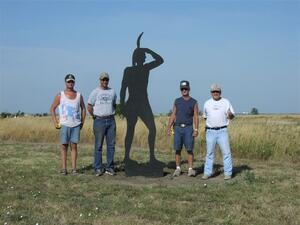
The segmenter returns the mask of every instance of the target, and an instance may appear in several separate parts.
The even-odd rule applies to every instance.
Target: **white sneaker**
[[[202,177],[203,180],[206,180],[210,178],[210,176],[204,174]]]
[[[230,175],[225,175],[224,178],[224,180],[229,180],[233,177]]]
[[[196,171],[194,169],[190,168],[188,171],[188,176],[190,177],[194,177],[196,175]]]
[[[177,168],[174,172],[173,177],[177,177],[181,175],[181,169]]]

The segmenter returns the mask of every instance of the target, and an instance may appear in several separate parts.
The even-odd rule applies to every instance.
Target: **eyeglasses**
[[[211,91],[211,93],[220,93],[220,91]]]
[[[101,81],[109,81],[109,79],[108,78],[105,78],[101,79]]]
[[[67,83],[76,83],[72,80],[68,80],[70,81],[67,81]]]
[[[181,91],[188,91],[190,89],[186,88],[181,88]]]

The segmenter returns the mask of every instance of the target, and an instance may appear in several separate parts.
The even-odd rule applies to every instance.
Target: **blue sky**
[[[92,89],[98,85],[98,76],[103,71],[107,71],[111,77],[110,86],[119,93],[124,68],[131,65],[131,55],[136,46],[136,39],[140,32],[144,32],[140,46],[149,48],[160,54],[166,62],[151,72],[148,88],[149,99],[155,113],[164,113],[171,109],[175,98],[180,97],[179,86],[180,80],[189,80],[191,84],[191,94],[199,103],[201,109],[205,101],[210,97],[209,88],[212,83],[220,83],[223,88],[223,97],[228,98],[237,112],[249,111],[253,106],[263,113],[300,113],[300,1],[261,0],[257,1],[244,0],[236,1],[217,0],[213,1],[78,1],[29,1],[0,0],[0,111],[15,112],[19,110],[30,113],[48,112],[55,95],[64,88],[64,76],[69,73],[74,73],[76,77],[76,89],[81,92],[86,100]]]

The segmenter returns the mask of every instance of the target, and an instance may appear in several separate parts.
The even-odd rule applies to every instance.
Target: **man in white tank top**
[[[215,147],[217,143],[220,147],[222,153],[224,166],[224,179],[226,180],[231,179],[232,175],[232,160],[230,148],[229,139],[227,128],[229,124],[229,119],[234,119],[234,111],[232,106],[230,102],[226,99],[221,97],[221,87],[217,84],[213,84],[211,87],[211,96],[213,97],[205,102],[203,112],[204,110],[203,116],[206,121],[206,156],[204,172],[202,179],[207,179],[213,175],[213,167]]]
[[[85,120],[86,112],[84,101],[82,95],[78,92],[74,90],[75,78],[73,74],[68,74],[65,78],[65,90],[56,95],[54,100],[51,106],[50,110],[52,117],[53,122],[56,129],[60,129],[61,155],[61,166],[62,168],[61,173],[67,176],[67,167],[66,163],[67,159],[67,152],[69,143],[71,148],[72,174],[77,174],[76,168],[77,156],[77,145],[80,139],[80,130],[83,125]],[[56,116],[55,110],[59,106],[59,120]]]

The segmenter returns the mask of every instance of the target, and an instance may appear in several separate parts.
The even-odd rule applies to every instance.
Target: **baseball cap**
[[[211,93],[213,91],[217,91],[221,92],[221,86],[218,84],[212,84],[210,89]]]
[[[190,86],[188,81],[184,80],[180,81],[180,89],[185,88],[190,89]]]
[[[70,81],[74,81],[75,83],[75,78],[73,74],[68,74],[65,76],[65,80],[66,82]]]
[[[109,79],[109,77],[108,73],[104,72],[103,71],[100,75],[99,79],[101,80],[105,78]]]

